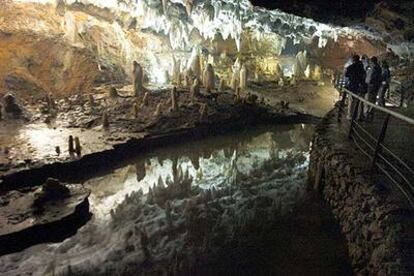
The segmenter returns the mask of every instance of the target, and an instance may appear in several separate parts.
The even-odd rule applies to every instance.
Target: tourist
[[[377,57],[373,56],[370,61],[370,65],[366,74],[366,83],[368,87],[368,90],[366,96],[365,94],[365,99],[370,102],[375,104],[377,99],[379,89],[380,89],[382,81],[382,70],[380,65],[379,65]],[[373,108],[370,106],[366,106],[364,112],[365,110],[365,116],[366,118],[371,117],[372,119],[373,113]]]
[[[362,96],[363,92],[363,86],[365,78],[365,71],[362,63],[358,55],[354,55],[352,60],[352,64],[346,68],[345,76],[347,79],[347,83],[346,88],[353,93]],[[352,113],[354,110],[356,105],[356,101],[351,97],[349,97],[348,112],[348,119],[352,119]],[[357,115],[357,119],[361,119],[362,113],[362,104],[359,104],[358,112]]]
[[[385,105],[385,98],[386,96],[389,92],[390,87],[391,75],[388,64],[386,61],[383,61],[382,64],[382,82],[381,87],[379,91],[378,104],[379,105],[384,107]]]
[[[367,71],[369,67],[369,59],[367,55],[363,55],[361,59],[361,61],[364,67],[364,70]]]

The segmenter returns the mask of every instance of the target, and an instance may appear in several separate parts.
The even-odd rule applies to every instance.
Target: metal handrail
[[[383,144],[386,134],[390,118],[396,118],[414,127],[414,119],[408,117],[384,107],[375,104],[348,90],[343,87],[344,83],[342,80],[335,80],[335,85],[341,94],[342,98],[339,103],[338,112],[338,122],[340,122],[343,110],[345,104],[346,96],[352,97],[356,103],[352,111],[352,115],[348,137],[354,142],[358,149],[372,161],[371,177],[377,169],[382,172],[402,193],[407,199],[410,205],[414,208],[414,177],[414,170],[397,155]],[[386,115],[378,138],[376,138],[372,135],[361,125],[356,122],[359,106],[360,105],[368,106],[377,111]],[[362,138],[363,133],[369,140]]]
[[[414,119],[408,117],[396,112],[384,107],[379,106],[373,103],[372,103],[356,94],[355,94],[347,89],[344,88],[342,92],[345,92],[355,98],[364,103],[364,104],[374,108],[375,109],[387,114],[388,114],[396,118],[406,122],[412,125],[414,125]]]

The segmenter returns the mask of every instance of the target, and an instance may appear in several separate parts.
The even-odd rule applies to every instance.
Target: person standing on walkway
[[[390,88],[391,75],[388,64],[386,61],[383,61],[382,64],[382,82],[381,87],[379,91],[379,94],[378,105],[385,107],[385,98]]]
[[[354,55],[352,59],[352,64],[346,68],[345,76],[348,81],[346,87],[351,92],[360,96],[362,96],[363,92],[363,88],[365,77],[365,71],[362,63],[358,55]],[[348,112],[348,119],[351,119],[354,110],[356,106],[356,101],[349,97]],[[362,106],[360,103],[356,119],[361,119],[362,113]]]
[[[372,103],[376,103],[377,98],[379,89],[380,89],[382,81],[382,71],[381,67],[378,63],[378,59],[375,56],[371,58],[370,62],[370,66],[366,74],[366,82],[368,90],[366,96],[365,94],[365,99],[370,102]],[[371,117],[372,119],[373,113],[373,108],[369,106],[365,106],[365,116],[366,118]]]

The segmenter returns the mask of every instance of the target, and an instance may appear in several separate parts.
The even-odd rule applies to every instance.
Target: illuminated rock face
[[[7,49],[18,49],[22,56],[14,57],[7,50],[0,54],[0,61],[8,66],[0,69],[0,87],[7,75],[17,70],[23,81],[29,82],[40,91],[56,93],[79,93],[89,89],[97,83],[129,80],[131,83],[134,78],[131,64],[135,60],[142,66],[143,74],[153,83],[164,84],[168,82],[165,72],[171,72],[171,81],[177,85],[180,73],[191,69],[194,77],[201,79],[204,68],[211,62],[219,78],[226,78],[232,87],[240,85],[240,67],[234,68],[232,77],[228,70],[234,63],[237,56],[246,67],[246,72],[260,72],[260,79],[275,79],[275,74],[281,75],[278,60],[281,55],[296,55],[299,49],[307,49],[308,55],[318,61],[324,54],[325,46],[333,45],[343,37],[355,40],[369,36],[354,30],[334,27],[307,19],[287,14],[277,10],[270,11],[252,6],[248,0],[232,1],[228,0],[200,1],[182,0],[164,1],[72,0],[14,0],[2,4],[0,28],[2,38],[0,42]],[[355,43],[356,46],[342,49],[341,54],[344,58],[361,44]],[[374,50],[383,51],[385,44],[372,43]],[[54,72],[52,77],[46,74],[48,70]],[[298,58],[302,68],[303,61]]]

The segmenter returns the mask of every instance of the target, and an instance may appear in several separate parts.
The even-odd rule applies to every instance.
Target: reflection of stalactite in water
[[[269,144],[269,154],[271,159],[276,159],[278,158],[278,154],[279,150],[278,150],[276,141],[275,140],[274,134],[272,132]]]
[[[197,153],[193,152],[192,151],[189,155],[189,159],[190,159],[193,166],[195,170],[199,170],[200,166],[199,155]]]
[[[139,182],[144,179],[146,175],[145,162],[144,160],[141,160],[137,162],[135,166],[137,178],[138,183]]]
[[[231,158],[230,163],[230,174],[228,179],[230,186],[233,185],[237,185],[239,171],[237,166],[238,154],[237,150],[234,150],[233,155]]]

